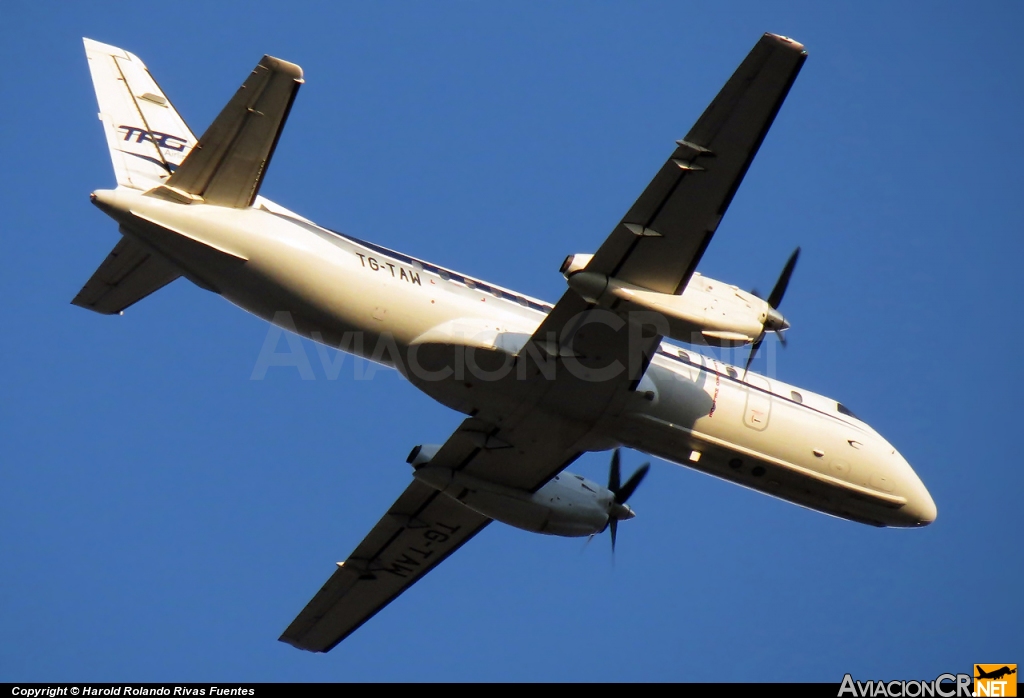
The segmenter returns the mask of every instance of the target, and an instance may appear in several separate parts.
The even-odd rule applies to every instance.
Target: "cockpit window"
[[[859,419],[852,411],[841,403],[837,403],[837,411],[842,414],[851,417],[855,419]]]

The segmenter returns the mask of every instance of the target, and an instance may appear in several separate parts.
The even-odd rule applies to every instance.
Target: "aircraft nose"
[[[930,494],[922,486],[922,490],[913,502],[908,503],[908,506],[914,505],[910,513],[915,517],[917,526],[926,526],[933,522],[937,516],[937,508]]]
[[[928,490],[921,479],[902,455],[893,449],[892,453],[896,461],[897,466],[893,474],[900,478],[905,484],[897,490],[908,502],[896,512],[897,521],[890,525],[901,527],[922,527],[931,524],[937,517],[937,507]]]
[[[937,518],[937,508],[933,499],[921,480],[915,474],[914,478],[915,482],[907,496],[907,504],[901,509],[906,524],[915,527],[922,527],[930,524]]]

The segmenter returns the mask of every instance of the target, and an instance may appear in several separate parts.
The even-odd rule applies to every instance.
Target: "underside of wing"
[[[684,288],[711,239],[807,56],[802,45],[784,37],[765,33],[683,140],[677,141],[677,148],[594,256],[586,269],[661,293],[677,294]]]
[[[807,56],[802,45],[783,37],[765,33],[678,146],[641,195],[582,270],[607,285],[611,280],[661,294],[680,294],[691,277]],[[664,317],[655,312],[629,312],[628,321],[616,311],[615,303],[602,308],[573,289],[566,292],[531,337],[530,345],[570,370],[560,373],[557,388],[548,394],[568,396],[572,404],[604,407],[629,396],[625,392],[636,390],[661,339],[670,329]]]
[[[479,532],[490,520],[418,481],[413,481],[361,543],[333,574],[321,589],[283,633],[280,640],[301,649],[318,652],[329,651],[409,587]]]
[[[322,652],[330,650],[474,536],[492,520],[462,505],[457,499],[414,479],[404,492],[283,633],[280,640],[301,649]],[[534,491],[563,469],[579,455],[578,442],[587,431],[534,412],[516,428],[502,429],[475,418],[466,419],[430,460],[429,464],[526,491]]]

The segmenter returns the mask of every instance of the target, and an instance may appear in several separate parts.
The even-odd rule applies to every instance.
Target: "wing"
[[[663,293],[680,294],[693,273],[807,56],[802,45],[784,37],[765,33],[649,184],[592,258],[585,269]],[[625,381],[631,391],[637,386],[666,329],[657,317],[630,317],[650,324],[634,327],[634,322],[622,323],[613,312],[594,307],[572,290],[567,291],[535,332],[530,342],[547,354],[582,364],[595,375],[618,362],[627,369],[614,380],[576,382],[569,393],[575,401],[601,405],[614,398],[615,386]]]
[[[319,652],[329,651],[484,528],[491,520],[467,508],[454,499],[414,480],[377,524],[335,572],[279,638],[300,649]],[[577,442],[584,433],[535,413],[516,428],[502,430],[475,418],[466,419],[430,462],[505,484],[535,490],[575,459],[581,453]]]
[[[72,304],[103,314],[116,314],[178,278],[181,272],[164,258],[153,253],[131,238],[124,235],[72,301]]]
[[[163,193],[172,197],[179,192],[201,198],[206,203],[228,207],[243,208],[250,206],[255,198],[302,80],[302,70],[298,65],[265,55],[250,75],[200,139],[197,145],[167,181]]]
[[[491,520],[474,512],[447,496],[417,481],[413,481],[366,537],[332,575],[281,636],[280,640],[309,651],[326,652],[330,650],[486,526]]]
[[[624,217],[597,251],[586,269],[662,293],[681,293],[711,239],[807,56],[802,45],[780,36],[765,33],[699,119]]]

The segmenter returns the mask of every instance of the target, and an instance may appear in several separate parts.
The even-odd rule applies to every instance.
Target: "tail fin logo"
[[[974,664],[974,688],[973,695],[977,697],[1017,697],[1017,664]]]
[[[183,138],[168,134],[155,131],[151,131],[137,127],[124,125],[117,127],[125,131],[123,140],[126,142],[132,142],[133,137],[135,143],[142,143],[146,141],[154,143],[157,147],[178,152],[183,152],[188,142]]]

